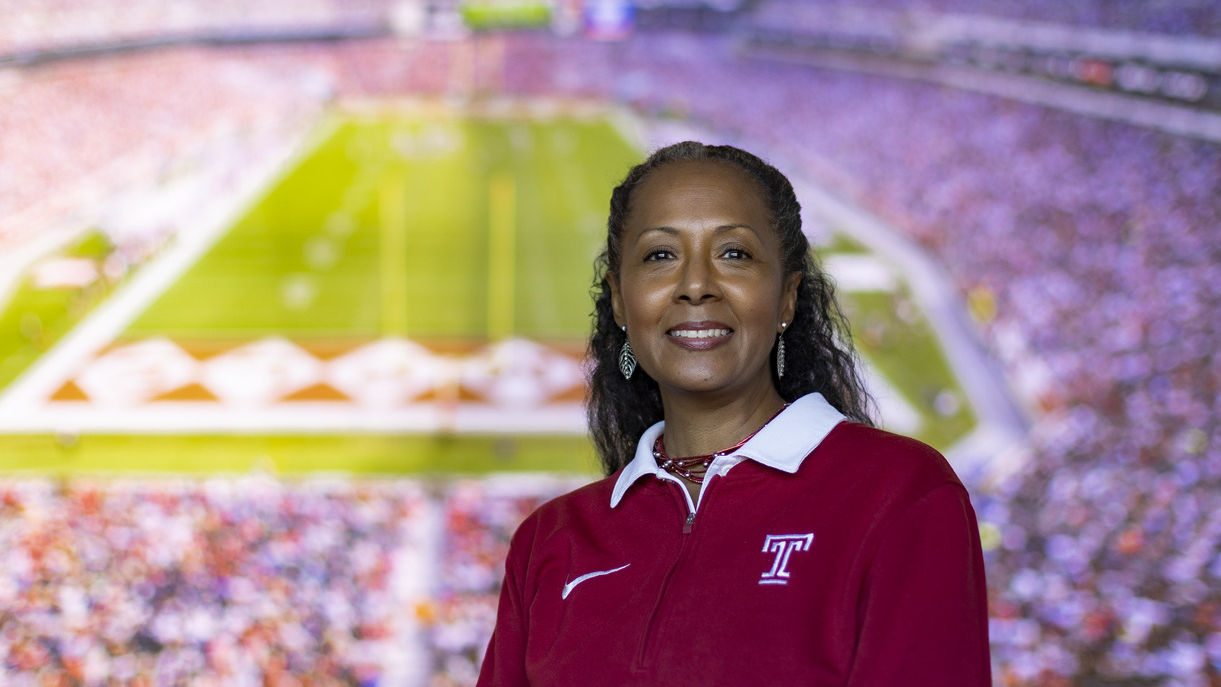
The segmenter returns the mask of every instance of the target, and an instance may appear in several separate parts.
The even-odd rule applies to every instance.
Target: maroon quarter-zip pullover
[[[976,520],[965,489],[941,455],[917,441],[847,421],[817,393],[796,400],[735,453],[712,463],[696,508],[682,484],[656,467],[650,448],[663,429],[661,422],[642,435],[634,460],[616,474],[551,501],[529,516],[512,538],[496,625],[479,678],[479,686],[724,686],[988,687],[990,680],[984,572]]]

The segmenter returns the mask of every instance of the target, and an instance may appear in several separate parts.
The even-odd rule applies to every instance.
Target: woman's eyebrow
[[[654,231],[676,236],[680,233],[677,228],[669,226],[657,226],[655,227],[648,227],[640,231],[641,236]]]
[[[718,226],[715,231],[719,233],[735,229],[746,229],[757,234],[756,230],[750,225],[742,223],[733,223],[735,224],[730,224]]]

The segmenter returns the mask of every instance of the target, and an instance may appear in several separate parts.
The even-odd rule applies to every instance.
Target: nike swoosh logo
[[[592,572],[584,574],[565,584],[562,591],[562,599],[566,599],[575,587],[579,584],[587,580],[592,578],[617,572],[629,567],[630,563],[613,569]]]

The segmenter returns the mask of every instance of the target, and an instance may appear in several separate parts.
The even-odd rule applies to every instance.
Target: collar
[[[797,399],[760,430],[731,456],[750,460],[791,474],[796,472],[804,460],[845,416],[828,403],[820,393],[815,392]],[[616,481],[610,503],[612,508],[617,506],[630,486],[642,477],[650,475],[658,476],[663,472],[657,465],[652,452],[653,443],[664,430],[664,420],[651,426],[643,434],[638,442],[634,458],[625,467]]]

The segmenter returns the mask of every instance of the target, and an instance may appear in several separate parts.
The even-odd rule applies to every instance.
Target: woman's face
[[[659,384],[663,393],[739,394],[771,388],[770,353],[782,323],[792,321],[800,272],[784,272],[779,234],[773,229],[763,192],[758,183],[730,162],[700,160],[671,162],[650,173],[634,190],[622,233],[620,270],[609,279],[616,322],[625,326],[639,363]]]

